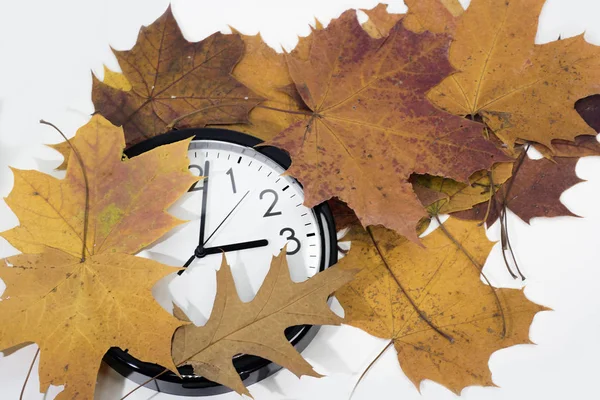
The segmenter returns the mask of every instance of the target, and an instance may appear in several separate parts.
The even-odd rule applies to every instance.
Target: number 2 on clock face
[[[235,263],[242,263],[245,268],[253,268],[259,277],[265,275],[256,268],[268,270],[272,256],[277,255],[285,245],[292,279],[303,280],[319,271],[322,255],[319,225],[313,210],[303,205],[304,196],[301,186],[292,178],[282,174],[286,171],[275,162],[252,148],[231,143],[208,140],[192,140],[188,154],[190,161],[189,169],[195,176],[206,176],[203,180],[196,183],[189,189],[189,197],[185,208],[196,214],[206,200],[205,244],[207,248],[257,241],[269,241],[267,246],[237,251],[227,251],[225,257],[235,271]],[[213,262],[218,267],[222,254],[206,256],[201,262]],[[191,235],[190,242],[197,240],[197,235]],[[231,214],[223,224],[217,229],[223,220],[233,210]],[[250,286],[259,288],[258,281]],[[254,280],[254,272],[248,275]]]

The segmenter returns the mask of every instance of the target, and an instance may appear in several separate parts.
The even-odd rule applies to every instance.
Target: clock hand
[[[249,249],[263,247],[269,244],[268,240],[264,239],[260,239],[262,240],[257,240],[226,245],[204,248],[202,254],[194,254],[198,258],[206,256],[204,255],[217,254],[223,252],[228,252]]]
[[[205,252],[209,249],[204,249],[204,244],[210,240],[218,230],[224,223],[232,214],[250,192],[249,189],[233,208],[225,217],[220,223],[217,227],[210,235],[205,242],[200,242],[198,246],[195,250],[193,254],[184,265],[183,268],[187,268],[191,264],[195,258],[201,258],[208,254],[215,254],[220,252],[231,251],[235,250],[222,250],[224,246],[217,248],[211,248],[211,253]],[[203,235],[203,227],[204,217],[202,217],[200,236],[202,239]],[[265,244],[251,246],[254,247],[259,247],[266,246],[268,242]],[[203,202],[203,215],[205,215],[205,206],[206,202]],[[253,242],[240,243],[242,244],[241,245],[245,245],[249,243],[255,243]],[[177,273],[180,275],[183,273],[183,269]],[[240,245],[240,244],[236,244],[232,245],[227,246],[236,246]],[[206,191],[206,185],[203,195],[203,198]],[[206,162],[205,167],[208,167],[208,162]],[[261,241],[254,241],[257,242],[263,242]],[[251,248],[250,246],[245,248]]]
[[[203,181],[204,181],[202,189],[202,203],[200,219],[199,242],[199,247],[201,247],[204,242],[206,219],[207,200],[208,192],[208,183],[209,169],[210,165],[208,159],[205,163],[203,176],[204,175]],[[196,257],[195,253],[189,258],[183,266],[183,268],[187,268],[194,260]],[[177,273],[180,275],[183,273],[183,269]]]
[[[226,221],[232,214],[235,210],[242,202],[247,196],[250,192],[250,190],[249,189],[233,208],[225,217],[220,223],[217,227],[209,236],[203,243],[201,242],[198,247],[201,248],[212,238],[219,229]]]
[[[199,242],[198,243],[200,247],[204,242],[206,220],[207,200],[208,195],[209,167],[210,166],[209,161],[205,161],[204,170],[204,181],[202,193],[202,204],[200,222]]]
[[[203,245],[210,240],[218,230],[242,202],[250,192],[249,189],[233,208],[225,217],[216,228],[204,242],[200,241],[199,244],[194,253],[183,266],[183,268],[187,268],[193,261],[196,257],[200,258],[205,256],[207,254],[213,254],[225,251],[235,251],[233,250],[222,250],[223,246],[220,248],[211,248],[212,253],[206,253],[206,250]],[[206,202],[204,199],[202,209],[200,234],[200,238],[203,239],[206,206]],[[205,183],[203,194],[203,200],[205,197],[207,184]],[[268,242],[265,244],[251,246],[254,247],[259,247],[266,246]],[[182,275],[183,270],[180,270],[177,275]],[[205,164],[205,168],[208,168],[208,160]],[[242,245],[249,243],[254,243],[252,242],[245,243],[242,243]],[[261,240],[256,242],[262,242]],[[245,248],[251,248],[250,246]],[[241,244],[236,244],[236,246]]]

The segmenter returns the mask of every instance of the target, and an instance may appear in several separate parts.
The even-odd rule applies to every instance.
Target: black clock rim
[[[191,128],[169,132],[151,138],[132,146],[124,151],[125,155],[130,158],[140,155],[159,146],[169,144],[192,137],[198,140],[218,140],[255,148],[258,152],[268,157],[287,170],[291,164],[291,158],[286,152],[278,148],[270,146],[261,146],[262,140],[241,132],[218,128]],[[181,378],[169,371],[158,377],[149,387],[158,391],[177,395],[200,396],[229,392],[228,388],[202,377],[194,376],[191,367],[187,366],[178,367]],[[105,355],[104,361],[122,375],[140,384],[147,383],[148,379],[157,375],[164,371],[164,367],[136,359],[126,351],[113,346]],[[279,367],[267,360],[256,356],[243,354],[235,357],[233,363],[242,380],[248,379],[247,385],[257,382],[277,371]],[[332,246],[327,260],[324,254],[321,260],[320,271],[337,263],[337,253],[335,244],[337,240],[334,221],[331,211],[325,202],[313,208],[318,220],[321,216],[327,221],[327,233],[320,220],[319,225],[322,249],[325,249],[326,234]],[[307,346],[315,335],[318,328],[310,325],[288,327],[285,332],[286,336],[292,345],[301,351]]]

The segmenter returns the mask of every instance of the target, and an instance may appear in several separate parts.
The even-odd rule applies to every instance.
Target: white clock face
[[[216,291],[215,271],[220,267],[223,251],[232,270],[238,293],[243,301],[250,301],[258,291],[269,269],[271,257],[278,254],[287,243],[287,259],[293,281],[303,281],[317,273],[325,256],[317,217],[313,210],[302,205],[304,198],[302,188],[293,178],[281,175],[286,171],[271,159],[251,148],[227,142],[207,140],[193,140],[189,149],[190,170],[196,175],[208,177],[192,187],[169,211],[174,216],[189,221],[173,231],[162,240],[146,250],[142,255],[175,266],[189,265],[184,273],[158,285],[154,292],[157,299],[165,308],[170,309],[170,303],[174,301],[184,310],[193,322],[199,325],[204,324],[210,315]],[[199,246],[201,228],[203,231],[202,240],[203,246]]]

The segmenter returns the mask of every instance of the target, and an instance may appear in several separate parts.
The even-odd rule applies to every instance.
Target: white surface
[[[52,121],[71,134],[86,121],[92,110],[90,69],[101,75],[103,63],[116,70],[117,63],[109,48],[128,49],[134,44],[140,25],[150,23],[164,11],[168,1],[81,1],[11,1],[3,0],[0,6],[0,196],[7,196],[13,183],[8,166],[49,170],[56,165],[54,153],[41,144],[59,142],[55,132],[36,123],[41,118]],[[513,217],[509,222],[514,246],[528,279],[525,292],[529,298],[556,310],[537,315],[531,329],[531,339],[539,345],[520,345],[495,353],[489,362],[494,381],[500,388],[470,387],[463,391],[463,399],[589,399],[598,397],[597,363],[600,356],[600,276],[598,232],[600,225],[600,158],[588,157],[578,163],[577,174],[588,182],[579,184],[563,195],[563,200],[571,210],[585,218],[535,219],[530,227]],[[287,49],[294,47],[296,35],[306,35],[314,16],[325,23],[349,7],[372,8],[377,0],[232,1],[174,1],[173,10],[189,40],[199,40],[216,30],[225,29],[230,25],[245,33],[252,34],[260,30],[268,43],[275,46],[282,42]],[[350,327],[324,327],[304,355],[326,379],[296,378],[287,370],[251,387],[256,399],[346,400],[362,370],[384,345],[382,341]],[[586,39],[600,45],[600,3],[596,0],[549,0],[543,11],[537,40],[541,43],[587,31]],[[455,395],[436,383],[425,381],[417,391],[401,372],[393,350],[389,350],[366,377],[353,399],[455,399]],[[35,349],[30,346],[8,357],[0,358],[0,399],[16,399]],[[99,378],[96,399],[113,400],[135,386],[103,367]],[[516,286],[506,275],[497,245],[486,263],[486,272],[497,285]],[[59,389],[53,387],[49,396],[38,394],[37,376],[34,372],[27,388],[25,399],[51,399]],[[0,202],[0,231],[10,228],[18,222],[6,205]],[[142,389],[130,398],[162,400],[179,398]],[[0,244],[0,256],[8,256],[16,252],[3,240]],[[228,394],[217,399],[237,399],[238,395]],[[497,229],[491,229],[490,238],[498,239]],[[402,11],[403,5],[397,2],[392,9]]]

